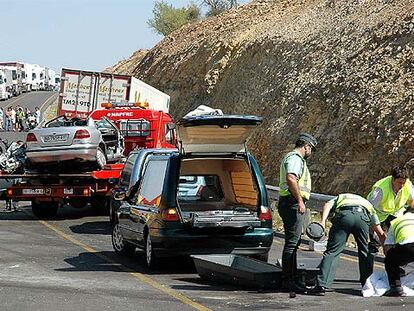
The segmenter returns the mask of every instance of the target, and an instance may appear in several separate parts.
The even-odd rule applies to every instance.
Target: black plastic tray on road
[[[192,255],[197,271],[201,278],[210,281],[217,283],[226,283],[247,288],[268,289],[272,288],[275,289],[280,288],[281,284],[282,271],[280,267],[250,258],[242,256],[229,254],[229,255]]]

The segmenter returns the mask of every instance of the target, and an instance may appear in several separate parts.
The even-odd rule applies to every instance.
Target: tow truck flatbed
[[[33,172],[27,172],[20,174],[0,174],[0,178],[19,181],[8,187],[6,191],[6,199],[16,201],[31,201],[34,214],[39,217],[50,216],[56,214],[57,208],[65,203],[69,203],[75,207],[81,207],[89,203],[94,207],[98,209],[107,209],[107,197],[119,178],[124,167],[123,163],[107,164],[103,170],[96,171],[73,173],[55,173]]]
[[[86,172],[72,173],[55,173],[33,172],[27,172],[20,174],[5,174],[0,172],[0,179],[44,179],[71,178],[82,178],[105,179],[115,179],[119,178],[124,165],[123,163],[119,163],[115,164],[107,164],[103,170]]]

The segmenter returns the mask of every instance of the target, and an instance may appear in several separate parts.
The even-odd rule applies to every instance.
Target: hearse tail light
[[[26,142],[37,142],[37,139],[34,133],[28,133],[26,138]]]
[[[259,215],[259,219],[263,221],[267,221],[272,219],[271,211],[269,207],[261,206],[260,208]]]
[[[84,129],[81,129],[77,130],[75,134],[74,139],[85,139],[90,138],[90,134],[89,131],[88,131]]]
[[[174,208],[168,208],[165,212],[164,217],[166,221],[179,221],[179,216],[177,210]]]

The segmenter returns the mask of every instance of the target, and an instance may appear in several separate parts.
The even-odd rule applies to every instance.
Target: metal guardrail
[[[306,204],[307,207],[313,210],[315,210],[321,212],[323,204],[328,201],[334,198],[334,196],[330,195],[321,194],[315,193],[311,193],[311,195],[310,199]],[[266,185],[266,186],[270,200],[277,201],[279,197],[279,187],[268,185]]]

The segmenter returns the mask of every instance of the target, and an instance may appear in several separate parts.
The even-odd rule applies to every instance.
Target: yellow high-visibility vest
[[[300,193],[303,199],[309,200],[311,192],[311,178],[310,173],[307,166],[306,161],[301,155],[298,151],[292,151],[285,156],[282,161],[280,167],[280,179],[279,185],[280,189],[279,192],[279,196],[288,196],[290,193],[287,183],[286,176],[286,171],[285,162],[289,157],[297,155],[301,158],[302,162],[302,169],[301,176],[298,181],[299,189],[300,189]]]
[[[402,189],[398,193],[396,197],[393,192],[391,183],[392,179],[392,176],[388,176],[376,182],[373,186],[371,191],[368,196],[369,198],[373,191],[379,187],[382,191],[382,200],[379,207],[376,207],[377,212],[380,222],[385,221],[388,216],[392,215],[403,207],[407,202],[410,197],[410,191],[412,184],[408,178]]]

